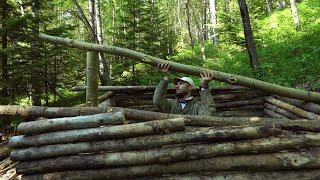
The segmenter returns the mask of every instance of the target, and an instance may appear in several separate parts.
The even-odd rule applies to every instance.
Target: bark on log
[[[67,117],[96,114],[100,113],[104,113],[106,111],[102,108],[92,107],[53,107],[33,106],[26,106],[6,105],[0,105],[0,115],[19,116],[26,118],[32,118],[43,117],[50,118]]]
[[[123,125],[112,126],[108,127],[95,128],[75,130],[71,130],[54,132],[47,133],[31,136],[15,136],[11,138],[9,142],[9,146],[15,148],[19,147],[38,146],[53,144],[75,142],[92,141],[97,140],[110,139],[125,138],[144,135],[162,133],[167,133],[177,131],[184,130],[185,124],[183,118],[175,118],[177,119],[159,120],[151,121],[147,122]]]
[[[315,113],[320,114],[320,104],[318,104],[310,102],[306,102],[301,100],[288,98],[279,96],[275,96],[279,99],[290,104],[294,105],[303,109],[307,111],[310,111]]]
[[[50,145],[38,147],[34,147],[22,149],[15,149],[11,154],[11,158],[16,159],[37,159],[82,153],[90,152],[111,151],[119,151],[136,150],[149,148],[160,147],[166,145],[178,144],[196,142],[203,142],[207,141],[212,142],[236,140],[257,139],[274,135],[280,134],[281,130],[275,126],[266,125],[264,126],[242,127],[233,127],[220,129],[206,128],[201,128],[200,130],[187,132],[180,132],[164,135],[158,135],[139,137],[117,140],[104,141],[90,142],[76,143],[62,144]]]
[[[262,172],[236,172],[232,171],[222,172],[213,172],[194,174],[195,173],[184,175],[176,175],[161,177],[150,177],[140,178],[138,179],[147,180],[213,180],[211,179],[220,180],[250,180],[248,179],[255,180],[281,180],[285,179],[296,180],[305,180],[320,179],[320,173],[319,169],[314,169],[316,170],[310,170],[288,171],[284,171]]]
[[[106,100],[114,96],[114,92],[110,91],[98,97],[98,102],[101,102]],[[82,104],[76,106],[78,107],[85,107],[89,106],[89,103],[84,103]]]
[[[20,134],[27,135],[31,135],[51,132],[56,131],[60,131],[76,129],[93,128],[108,125],[116,125],[125,124],[125,118],[124,113],[119,111],[120,112],[112,112],[92,115],[72,117],[52,119],[41,120],[37,121],[25,122],[18,125],[17,132]]]
[[[302,151],[292,152],[285,152],[269,154],[245,155],[216,157],[212,158],[178,162],[167,164],[158,164],[116,168],[93,170],[82,170],[86,174],[92,176],[93,174],[103,176],[105,178],[128,178],[145,176],[150,175],[157,175],[181,173],[211,171],[246,170],[250,169],[252,171],[271,171],[286,170],[290,169],[295,170],[320,168],[320,152],[319,148]],[[44,172],[38,171],[36,169],[32,170],[28,169],[22,169],[18,163],[17,168],[17,172],[20,173],[27,174],[48,172],[48,169],[44,169]],[[93,167],[83,167],[83,169],[88,169],[90,168],[95,169],[99,167],[98,165]],[[67,172],[59,172],[66,174],[71,172],[65,171]]]
[[[300,117],[290,111],[288,111],[277,106],[269,103],[265,103],[264,106],[268,109],[282,115],[283,116],[284,116],[290,119],[300,119]]]
[[[298,135],[289,137],[277,138],[268,138],[255,140],[210,144],[185,145],[185,144],[174,147],[169,147],[157,149],[122,152],[105,153],[101,154],[81,155],[65,156],[47,159],[42,159],[47,157],[41,157],[37,156],[36,152],[30,152],[35,156],[31,157],[25,152],[23,153],[18,150],[11,152],[11,159],[18,161],[28,161],[26,162],[22,162],[20,166],[21,169],[42,169],[39,171],[43,172],[43,169],[61,170],[59,166],[64,165],[63,168],[67,169],[80,168],[84,166],[88,167],[88,166],[92,167],[96,165],[102,167],[117,166],[140,165],[144,164],[165,163],[187,160],[206,158],[225,155],[254,154],[276,152],[283,150],[318,147],[320,146],[320,134],[314,135]],[[93,153],[95,152],[89,151],[89,152]]]
[[[249,90],[251,91],[247,91],[239,93],[221,94],[213,94],[213,97],[214,101],[224,102],[225,101],[243,100],[247,99],[251,99],[268,95],[268,93],[261,91],[253,90]]]
[[[264,108],[265,107],[261,104],[259,105],[246,105],[235,107],[219,108],[217,108],[217,111],[232,111],[247,110],[261,110],[261,112]]]
[[[164,60],[131,50],[112,46],[106,45],[102,45],[63,38],[59,37],[51,36],[43,34],[39,34],[39,39],[42,41],[53,43],[86,50],[97,51],[117,55],[128,57],[141,62],[152,65],[156,67],[159,63],[168,62],[170,65],[170,69],[174,71],[186,73],[191,75],[195,75],[200,76],[200,73],[207,71],[209,71],[213,73],[215,79],[218,80],[233,84],[241,85],[247,87],[258,89],[274,94],[282,96],[294,98],[309,101],[316,102],[320,102],[320,94],[316,92],[310,92],[302,90],[291,88],[281,86],[272,84],[258,80],[242,76],[221,72],[193,66],[180,64],[178,63]]]
[[[250,105],[263,104],[265,100],[265,97],[258,97],[260,98],[250,99],[235,101],[227,102],[215,103],[215,107],[217,108],[221,108],[234,107],[239,106]]]
[[[266,108],[265,107],[264,112],[265,114],[272,118],[275,118],[288,119],[287,117],[273,111]]]
[[[264,114],[262,110],[241,110],[237,111],[222,111],[218,112],[220,111],[214,113],[215,116],[232,117],[264,117]]]
[[[292,112],[303,118],[320,120],[320,115],[314,114],[316,113],[309,112],[297,107],[281,101],[276,99],[272,97],[267,97],[266,100],[268,102],[284,109]]]
[[[0,148],[0,161],[1,161],[6,158],[10,156],[11,149],[8,144],[9,141],[5,141],[7,142],[2,142]]]

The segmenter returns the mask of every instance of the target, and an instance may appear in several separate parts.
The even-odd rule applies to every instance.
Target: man
[[[211,90],[207,84],[212,80],[213,76],[212,73],[208,72],[201,73],[201,88],[200,95],[201,101],[196,101],[192,96],[192,92],[195,87],[195,85],[192,79],[188,77],[176,78],[172,81],[176,84],[175,85],[177,100],[170,99],[166,99],[167,88],[169,79],[167,75],[170,67],[168,63],[164,63],[157,65],[164,75],[163,79],[160,82],[157,86],[153,98],[153,102],[159,107],[160,111],[167,113],[179,114],[198,115],[202,115],[211,116],[215,110],[213,99],[211,94]]]

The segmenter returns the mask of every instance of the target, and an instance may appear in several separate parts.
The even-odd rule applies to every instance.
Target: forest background
[[[86,52],[80,50],[39,42],[35,36],[40,32],[57,36],[127,48],[167,60],[250,77],[285,86],[315,91],[320,91],[320,45],[320,1],[313,0],[246,0],[249,12],[254,40],[259,61],[259,68],[253,68],[248,56],[242,21],[239,8],[239,2],[244,0],[111,0],[54,0],[48,1],[32,0],[1,0],[1,48],[0,53],[1,59],[0,104],[7,104],[61,106],[71,106],[85,102],[85,95],[81,93],[75,93],[70,90],[73,86],[85,84],[85,74]],[[122,57],[100,54],[100,85],[156,85],[161,77],[161,73],[154,67]],[[213,81],[211,86],[225,86],[223,82]],[[174,72],[170,76],[182,75]],[[194,77],[197,85],[199,78]]]

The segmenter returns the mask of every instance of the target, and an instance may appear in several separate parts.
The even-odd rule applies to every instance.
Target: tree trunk
[[[86,73],[86,81],[88,89],[87,87],[86,90],[86,103],[88,103],[90,107],[91,106],[98,106],[98,81],[99,67],[98,54],[97,52],[89,51],[87,53]]]
[[[293,20],[296,30],[300,30],[301,26],[299,17],[296,3],[296,0],[290,0],[291,10]]]
[[[266,101],[279,107],[294,113],[303,118],[305,118],[313,120],[320,120],[320,115],[318,115],[314,113],[306,111],[290,104],[288,104],[272,97],[268,97],[267,96]]]
[[[221,108],[234,107],[248,105],[256,105],[263,104],[265,100],[265,97],[258,97],[258,98],[242,100],[234,101],[227,102],[215,103],[215,107],[217,108]]]
[[[270,0],[265,0],[265,12],[268,16],[271,12],[271,4]]]
[[[92,115],[72,117],[53,119],[48,119],[28,122],[20,123],[17,129],[17,133],[25,135],[32,135],[50,132],[57,131],[61,131],[75,129],[93,128],[108,125],[117,125],[124,124],[125,122],[125,117],[123,112],[116,112],[112,113],[107,113]]]
[[[189,3],[191,2],[188,0],[186,0],[185,9],[186,7],[185,13],[186,11],[186,22],[189,36],[190,40],[190,43],[192,50],[193,55],[195,55],[195,51],[194,46],[195,45],[192,34],[191,25],[191,20],[190,7]]]
[[[265,114],[272,118],[275,118],[288,119],[287,117],[282,115],[278,113],[273,111],[266,108],[263,109],[265,110],[263,110]]]
[[[265,103],[264,106],[268,109],[273,111],[286,117],[290,119],[300,119],[299,116],[298,116],[295,114],[291,112],[281,108],[275,105],[269,103]]]
[[[8,32],[7,26],[8,12],[8,7],[7,0],[3,0],[2,2],[1,0],[1,7],[2,27],[1,40],[2,48],[1,55],[2,59],[1,63],[1,71],[2,69],[1,76],[1,81],[5,83],[2,84],[2,86],[3,87],[0,92],[2,97],[7,98],[9,97],[8,86],[8,59],[7,50],[8,40],[8,36],[7,32]]]
[[[131,50],[116,47],[107,45],[102,46],[102,45],[95,44],[79,41],[68,39],[42,34],[39,35],[40,40],[56,44],[65,45],[72,47],[76,47],[80,49],[99,51],[116,55],[120,55],[124,56],[129,57],[138,61],[155,66],[158,66],[159,63],[168,62],[170,65],[171,70],[179,72],[187,73],[187,74],[200,76],[200,72],[209,71],[213,74],[214,79],[230,83],[244,86],[262,90],[277,95],[315,102],[320,102],[320,94],[316,92],[312,92],[291,88],[276,85],[242,76],[230,74],[198,67],[176,63],[177,62],[168,61],[157,58],[141,53]]]
[[[40,46],[40,43],[38,39],[39,33],[40,19],[39,15],[40,5],[40,1],[38,0],[34,0],[32,3],[33,24],[32,27],[32,37],[31,48],[30,57],[32,64],[31,63],[32,68],[31,75],[30,83],[31,87],[31,101],[32,105],[37,106],[41,105],[41,92],[42,88],[41,84],[42,80],[38,78],[42,75],[40,68],[40,54],[39,50]]]
[[[212,25],[211,32],[212,32],[210,38],[211,36],[214,45],[217,46],[219,44],[218,27],[217,17],[217,13],[216,8],[217,10],[217,4],[216,0],[209,0],[210,4],[210,18],[211,16],[210,20]]]
[[[53,174],[60,178],[63,173],[65,178],[66,177],[70,178],[73,174],[78,177],[80,173],[89,179],[110,179],[108,178],[114,179],[118,178],[125,179],[136,177],[141,177],[149,175],[155,176],[159,175],[170,174],[193,173],[207,171],[220,171],[241,170],[246,171],[249,169],[252,171],[273,171],[293,169],[294,170],[307,169],[320,168],[320,163],[319,159],[320,157],[320,150],[316,148],[316,149],[294,152],[285,152],[269,154],[246,155],[219,157],[212,158],[178,162],[167,164],[157,164],[127,167],[123,167],[108,169],[73,171],[74,172],[67,171]],[[27,174],[34,173],[26,170],[20,169],[18,163],[17,172],[19,173],[23,173]]]
[[[177,16],[179,24],[178,32],[179,30],[180,32],[180,36],[181,40],[180,38],[181,43],[181,47],[183,50],[184,46],[184,35],[183,31],[184,33],[182,26],[182,22],[180,14],[180,8],[181,6],[180,1],[182,0],[177,0]]]
[[[255,46],[254,41],[254,40],[250,23],[250,21],[248,9],[245,0],[238,0],[240,10],[243,24],[244,31],[246,42],[247,49],[250,61],[252,68],[257,69],[259,68],[259,61]]]
[[[109,126],[98,128],[83,129],[52,132],[31,136],[15,136],[10,139],[9,146],[15,148],[19,147],[38,146],[52,144],[74,142],[78,142],[98,140],[109,139],[126,138],[130,137],[146,135],[151,134],[159,134],[168,133],[176,131],[184,130],[185,126],[183,118],[177,118],[175,119],[164,120],[156,121],[151,121],[147,122],[124,125],[113,126]]]

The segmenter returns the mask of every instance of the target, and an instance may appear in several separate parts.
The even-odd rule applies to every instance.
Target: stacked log
[[[302,175],[311,176],[312,172],[320,169],[320,120],[314,120],[315,124],[310,124],[308,120],[300,120],[292,121],[287,119],[238,117],[225,117],[185,116],[143,111],[116,107],[108,111],[111,119],[116,114],[124,113],[126,121],[120,118],[122,123],[97,123],[97,119],[102,118],[101,114],[85,116],[80,116],[69,118],[57,118],[23,123],[16,129],[20,135],[12,138],[9,144],[13,149],[11,153],[11,159],[19,162],[16,166],[17,173],[22,175],[23,179],[116,179],[141,178],[177,178],[204,177],[209,178],[222,177],[263,177],[264,173],[269,175],[264,177],[279,177],[287,173],[289,177],[296,177],[293,172]],[[81,120],[81,125],[75,126]]]
[[[240,86],[230,86],[226,87],[213,87],[212,90],[213,100],[214,100],[217,111],[215,115],[218,116],[232,117],[234,116],[239,117],[254,116],[263,117],[264,115],[263,111],[264,107],[264,96],[269,95],[266,93],[261,91],[255,90]],[[103,91],[113,92],[112,96],[108,96],[109,100],[111,98],[113,103],[107,105],[109,106],[113,106],[131,108],[142,110],[155,111],[159,111],[152,101],[155,86],[100,86],[98,90]],[[169,88],[167,91],[167,97],[172,99],[176,98],[175,89]],[[84,86],[78,86],[73,88],[73,90],[78,91],[83,91],[87,88]],[[199,99],[199,90],[198,88],[194,90],[192,95],[197,99]]]
[[[320,105],[315,103],[301,101],[301,100],[294,99],[278,96],[270,96],[266,98],[266,101],[264,105],[265,109],[264,108],[264,113],[271,117],[278,118],[283,118],[297,120],[295,119],[300,119],[319,120],[320,118]]]

